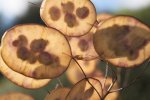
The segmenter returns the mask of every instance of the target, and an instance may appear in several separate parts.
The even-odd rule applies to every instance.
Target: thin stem
[[[105,99],[106,97],[110,92],[110,91],[113,87],[117,80],[117,76],[115,72],[112,68],[112,67],[108,65],[108,69],[109,67],[112,73],[113,76],[114,74],[114,79],[112,79],[112,82],[107,90],[106,94],[104,95],[102,99]]]
[[[117,72],[118,82],[121,84],[121,73],[122,69],[121,68],[117,68]],[[123,85],[121,85],[121,86],[122,86]]]
[[[56,90],[59,86],[59,84],[56,84],[55,88]]]
[[[40,8],[41,7],[36,4],[32,2],[27,2],[30,4],[35,6],[36,7]]]
[[[47,90],[47,92],[50,96],[50,91]]]
[[[95,92],[96,91],[100,98],[100,100],[102,100],[102,98],[98,91],[97,90],[90,82],[88,79],[89,78],[85,78],[89,84],[90,84],[93,89],[94,87]]]
[[[57,79],[61,87],[64,87],[60,79],[58,77]]]
[[[120,89],[111,90],[109,93],[117,92],[123,90],[123,88],[118,88]]]
[[[127,70],[125,74],[125,78],[123,84],[123,86],[126,86],[128,84],[128,80],[130,75],[131,70],[129,70],[131,69]]]
[[[108,77],[108,68],[109,70],[108,62],[106,62],[106,66],[105,73],[104,83],[102,88],[104,89],[106,82],[106,81]]]
[[[81,66],[76,59],[72,57],[73,61],[74,60],[81,70],[85,78],[87,78],[87,77],[84,71]]]
[[[150,59],[147,64],[146,62],[146,64],[143,71],[136,77],[135,76],[134,80],[130,82],[130,83],[125,86],[124,86],[121,88],[115,90],[111,90],[110,93],[120,91],[126,88],[127,88],[133,84],[139,79],[140,79],[143,74],[147,69],[149,67],[150,61]]]
[[[101,99],[103,98],[101,96],[95,87],[91,84],[86,75],[84,71],[81,66],[75,58],[72,58],[78,65],[82,72],[84,76],[87,81],[91,86],[92,87],[93,87],[95,91],[96,91],[100,98]]]

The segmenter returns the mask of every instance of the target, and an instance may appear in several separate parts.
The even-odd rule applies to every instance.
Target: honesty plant
[[[108,14],[96,14],[96,10],[94,6],[90,0],[43,0],[40,10],[40,15],[46,26],[33,23],[17,25],[6,31],[3,36],[1,41],[0,56],[0,70],[3,75],[17,85],[26,88],[31,89],[35,89],[40,88],[46,85],[51,80],[57,78],[66,72],[67,77],[69,81],[73,84],[73,88],[63,87],[58,87],[53,90],[46,96],[45,100],[112,100],[116,100],[119,94],[118,91],[122,90],[127,87],[134,82],[140,75],[134,79],[135,80],[123,87],[119,87],[119,83],[116,71],[109,65],[111,64],[119,68],[130,68],[135,67],[139,65],[149,59],[150,55],[150,28],[136,18],[129,16],[115,16]],[[99,62],[106,62],[106,70],[104,73],[100,68]],[[109,71],[111,73],[111,77],[107,76]]]

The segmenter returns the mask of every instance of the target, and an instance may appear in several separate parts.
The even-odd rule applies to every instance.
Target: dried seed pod
[[[99,14],[98,16],[97,14],[97,19],[98,23],[95,23],[95,24],[88,34],[84,35],[85,36],[75,37],[67,37],[69,41],[70,47],[71,45],[72,54],[73,56],[77,56],[78,55],[82,58],[84,58],[81,60],[92,60],[98,58],[98,55],[94,48],[93,41],[93,35],[95,32],[97,28],[97,24],[101,23],[105,20],[113,16],[109,14]]]
[[[7,66],[3,60],[0,54],[0,70],[3,75],[11,81],[17,85],[25,88],[31,89],[35,89],[40,88],[48,84],[50,80],[51,79],[41,79],[39,80],[25,76],[24,75],[14,71]]]
[[[73,60],[72,60],[69,67],[68,68],[66,72],[67,76],[69,80],[72,84],[76,84],[76,83],[86,77],[84,75],[77,63]],[[78,60],[78,62],[82,68],[84,72],[87,76],[89,76],[95,71],[96,67],[97,63],[98,65],[98,60],[94,60],[86,61]]]
[[[48,27],[53,27],[59,30],[64,34],[68,36],[80,36],[85,34],[88,33],[94,24],[96,20],[96,11],[94,6],[90,0],[56,0],[55,2],[52,0],[44,0],[41,6],[40,13],[41,17]]]
[[[71,47],[72,53],[73,56],[77,56],[77,55],[82,56],[80,57],[84,59],[80,59],[83,60],[88,60],[86,61],[95,59],[99,56],[98,55],[95,50],[93,44],[93,35],[94,27],[89,33],[83,36],[79,37],[68,37],[69,43]],[[76,58],[79,60],[81,60],[79,59],[81,58]]]
[[[117,100],[119,96],[119,93],[118,92],[109,93],[104,100],[110,100],[111,97],[111,100]],[[111,78],[107,78],[106,83],[105,84],[103,93],[106,93],[109,87],[112,84],[112,79]],[[117,82],[114,85],[112,89],[114,90],[120,88],[119,87]],[[104,83],[102,83],[102,79],[100,79],[101,80],[101,84],[104,84]],[[103,81],[104,82],[104,81]]]
[[[9,67],[15,71],[32,78],[41,79],[53,78],[57,77],[63,73],[67,68],[71,60],[71,58],[67,55],[71,55],[71,52],[69,44],[65,37],[58,31],[54,29],[45,27],[40,25],[30,24],[28,25],[20,25],[16,26],[5,32],[5,33],[2,39],[2,47],[1,51],[2,57],[5,62],[8,66]],[[27,41],[27,45],[15,45],[21,43],[25,41],[20,40],[20,36],[24,37]],[[14,43],[15,41],[19,42],[14,45]]]
[[[94,73],[92,73],[94,74],[90,76],[100,81],[102,85],[103,89],[103,95],[106,94],[109,87],[113,82],[112,83],[112,78],[108,77],[106,80],[105,77],[100,73],[102,72],[98,71]],[[111,97],[111,100],[117,100],[117,99],[119,95],[119,93],[117,92],[112,92],[114,93],[109,93],[105,98],[104,100],[110,100]],[[116,84],[115,82],[111,90],[115,90],[119,88],[118,83],[117,81]],[[94,84],[93,83],[93,85],[94,85]]]
[[[115,16],[117,17],[113,17],[107,20],[103,23],[98,28],[94,35],[93,42],[96,51],[99,55],[99,56],[107,60],[113,64],[120,67],[132,67],[138,65],[142,63],[147,59],[149,58],[150,54],[149,47],[150,49],[150,43],[149,45],[150,37],[150,29],[145,25],[135,18],[128,16]]]
[[[48,93],[44,100],[65,100],[65,99],[68,94],[70,90],[69,88],[59,88],[52,90],[49,95]]]
[[[113,15],[106,13],[101,13],[97,15],[97,20],[98,22],[102,22],[112,17],[113,17]]]
[[[102,94],[102,89],[101,85],[98,80],[97,80],[93,78],[89,78],[87,79],[82,79],[84,80],[79,81],[71,90],[68,95],[67,94],[66,100],[100,100],[102,99],[98,96],[101,95],[99,96],[102,96],[101,92]],[[93,86],[89,85],[92,84]],[[90,81],[88,82],[87,80],[88,80]],[[94,86],[94,88],[92,87]],[[97,93],[96,91],[97,89]],[[99,93],[99,95],[97,94]]]
[[[31,96],[23,93],[17,92],[11,92],[9,93],[5,93],[7,94],[0,95],[0,100],[34,100]]]

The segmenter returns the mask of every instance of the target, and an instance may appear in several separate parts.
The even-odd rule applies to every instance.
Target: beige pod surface
[[[72,84],[76,84],[76,83],[86,77],[84,75],[85,72],[86,76],[90,76],[95,72],[96,68],[97,66],[98,68],[98,60],[94,60],[86,61],[79,60],[77,61],[80,65],[80,66],[73,60],[72,60],[69,67],[68,68],[66,72],[67,77]],[[82,72],[83,69],[84,73]],[[81,69],[82,67],[82,70]]]
[[[70,90],[71,89],[67,88],[63,87],[64,88],[57,88],[51,91],[50,94],[47,94],[44,100],[65,100],[65,99],[68,94]]]
[[[9,93],[8,93],[0,95],[0,100],[34,100],[31,96],[20,92],[11,92]]]
[[[122,67],[133,67],[142,63],[147,59],[150,57],[150,28],[141,22],[137,19],[133,17],[129,16],[115,16],[111,18],[110,18],[102,23],[95,33],[93,41],[94,47],[99,56],[105,59],[111,63],[117,66]]]
[[[49,79],[57,77],[61,75],[67,68],[72,58],[67,55],[71,55],[71,52],[69,44],[65,36],[58,31],[52,28],[48,28],[44,26],[36,24],[22,24],[24,25],[19,25],[14,27],[4,33],[6,34],[3,35],[2,42],[1,55],[4,61],[7,65],[9,67],[15,71],[20,73],[26,76],[38,79]]]
[[[101,100],[101,98],[100,98],[102,95],[102,87],[99,81],[93,78],[89,78],[87,79],[83,79],[79,81],[79,82],[75,84],[73,88],[72,88],[67,96],[66,100]],[[91,85],[92,83],[92,87]]]
[[[85,34],[88,33],[96,21],[96,10],[93,4],[90,0],[54,0],[56,1],[50,0],[44,0],[42,3],[40,10],[40,14],[42,19],[46,24],[47,26],[52,27],[53,27],[59,30],[64,34],[68,36],[80,36]]]
[[[35,89],[40,88],[46,85],[50,82],[51,79],[35,79],[30,77],[24,76],[24,75],[14,71],[6,65],[1,56],[0,54],[0,72],[8,79],[12,82],[19,86],[29,89]]]

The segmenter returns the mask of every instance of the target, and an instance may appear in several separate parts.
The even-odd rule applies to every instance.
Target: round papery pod
[[[32,78],[41,79],[54,78],[60,76],[67,68],[72,58],[67,55],[71,55],[71,52],[69,44],[65,37],[58,31],[52,28],[48,28],[40,25],[32,24],[23,24],[25,25],[20,25],[16,26],[5,32],[4,37],[3,35],[2,42],[1,55],[4,61],[8,66],[9,67],[15,71]]]
[[[92,73],[89,77],[91,77],[95,79],[99,80],[99,83],[100,81],[103,89],[103,95],[106,94],[107,91],[109,87],[112,83],[112,78],[108,77],[107,78],[106,80],[103,74],[100,70],[94,70],[96,71]],[[117,99],[119,95],[119,93],[117,92],[112,92],[114,93],[109,93],[104,100],[111,100],[109,99],[113,100],[117,100]],[[118,82],[115,82],[115,83],[111,90],[115,90],[119,88]],[[91,85],[96,85],[94,83]],[[99,88],[98,91],[100,91]]]
[[[94,6],[90,0],[54,0],[56,1],[50,0],[44,0],[41,6],[40,13],[42,19],[46,24],[47,26],[52,27],[53,27],[59,30],[64,34],[68,36],[80,36],[85,34],[88,33],[96,21],[96,10]]]
[[[102,22],[112,17],[113,17],[113,15],[106,13],[101,13],[97,15],[97,20],[98,22]]]
[[[95,23],[95,26],[93,26],[89,33],[85,35],[78,37],[67,37],[69,41],[70,47],[71,45],[72,55],[75,56],[80,55],[78,56],[84,59],[82,60],[92,60],[98,58],[98,55],[94,48],[93,43],[93,34],[95,33],[97,25],[99,23],[101,23],[105,20],[113,16],[109,14],[105,14],[104,13],[97,15],[97,19],[98,23],[97,23]]]
[[[76,83],[84,78],[85,78],[85,77],[82,71],[77,63],[73,60],[72,60],[69,67],[68,68],[66,72],[67,77],[72,84],[76,84]],[[98,60],[94,60],[86,61],[78,60],[78,62],[86,75],[89,76],[96,70],[96,67],[98,63]]]
[[[48,93],[44,100],[65,100],[65,99],[68,94],[70,90],[69,88],[59,88],[52,90],[49,95]]]
[[[104,87],[103,90],[103,94],[107,94],[106,93],[109,87],[112,83],[112,78],[108,78],[105,80],[104,76],[102,77],[101,75],[100,77],[98,76],[93,77],[95,76],[92,77],[100,81],[103,87]],[[117,100],[117,99],[119,95],[119,93],[117,92],[112,92],[114,93],[109,93],[105,98],[104,100],[111,100],[109,99],[113,100]],[[113,86],[111,90],[115,90],[119,88],[118,83],[117,81]],[[104,83],[104,81],[105,81],[105,82]],[[93,85],[94,85],[94,84],[93,83]]]
[[[66,100],[101,100],[100,96],[103,94],[101,94],[102,92],[101,88],[102,89],[101,85],[99,81],[93,78],[90,78],[86,79],[84,79],[80,81],[76,84],[74,86],[70,91],[66,98]],[[94,84],[92,87],[91,84]],[[90,81],[88,82],[87,80],[88,80]],[[97,93],[96,91],[97,89]],[[99,96],[98,94],[99,92]]]
[[[103,22],[98,28],[95,34],[94,35],[93,41],[94,47],[99,56],[105,59],[115,65],[121,67],[132,67],[138,65],[142,63],[147,59],[149,58],[150,54],[150,42],[149,44],[150,36],[150,29],[144,24],[135,18],[134,17],[126,16],[115,16]]]
[[[17,85],[25,88],[31,89],[35,89],[40,88],[48,84],[50,80],[51,79],[36,79],[25,76],[24,75],[14,71],[7,66],[3,60],[0,54],[0,70],[3,75],[11,81]]]
[[[74,57],[79,55],[79,56],[83,58],[84,59],[81,59],[82,60],[88,60],[86,61],[95,59],[99,56],[98,55],[95,50],[93,44],[93,34],[95,30],[94,31],[94,26],[91,31],[87,34],[83,36],[77,37],[68,37],[69,43],[71,47],[72,53],[72,54]],[[79,59],[80,60],[80,57]]]
[[[0,100],[34,100],[31,96],[23,93],[17,92],[12,92],[8,93],[0,95]]]
[[[119,93],[117,92],[112,92],[114,93],[109,93],[104,100],[111,100],[109,99],[114,100],[118,100]],[[111,78],[107,78],[104,89],[104,93],[106,93],[109,87],[112,83],[112,79]],[[118,83],[116,82],[113,87],[112,90],[115,90],[119,88]],[[104,81],[103,80],[103,82],[104,82]],[[103,83],[102,82],[102,84],[103,84]]]

